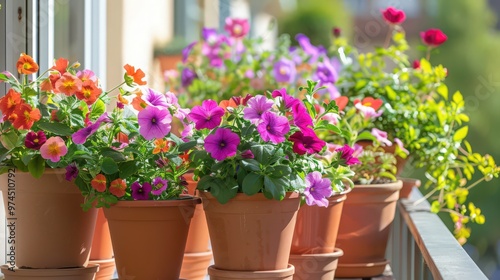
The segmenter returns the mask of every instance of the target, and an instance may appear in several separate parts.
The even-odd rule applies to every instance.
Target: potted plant
[[[441,65],[433,66],[430,62],[431,55],[438,46],[446,42],[447,36],[438,29],[430,29],[419,34],[424,44],[425,57],[411,61],[407,53],[409,49],[401,23],[406,19],[403,11],[390,7],[382,11],[383,18],[389,25],[389,32],[383,47],[376,47],[374,51],[362,53],[350,46],[343,37],[335,37],[331,52],[341,63],[342,71],[336,86],[342,95],[361,99],[369,97],[383,100],[383,116],[374,120],[375,127],[386,132],[391,140],[402,142],[408,151],[414,166],[423,168],[428,179],[424,184],[428,192],[424,199],[430,199],[433,212],[445,211],[449,213],[455,225],[454,234],[461,243],[465,242],[471,233],[466,224],[470,222],[484,223],[485,219],[478,208],[471,202],[466,202],[470,189],[485,181],[498,177],[499,169],[491,156],[473,152],[471,146],[466,140],[469,117],[464,111],[464,100],[460,92],[449,93],[445,80],[448,73],[447,69]],[[474,174],[480,174],[478,181],[471,181]]]

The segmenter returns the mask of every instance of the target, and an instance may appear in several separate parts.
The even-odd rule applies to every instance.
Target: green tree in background
[[[478,152],[491,154],[496,160],[500,160],[500,145],[498,141],[500,134],[497,123],[500,119],[500,33],[494,29],[496,22],[495,14],[491,11],[486,0],[442,0],[436,2],[438,11],[430,27],[441,28],[448,36],[448,41],[439,48],[440,52],[432,55],[432,64],[441,63],[450,71],[446,81],[451,93],[459,89],[464,96],[466,109],[471,116],[469,137],[468,138],[472,145],[477,148]],[[500,238],[500,224],[498,204],[500,200],[500,187],[497,182],[493,181],[473,191],[469,197],[471,201],[477,201],[486,217],[486,224],[481,226],[472,226],[473,234],[468,241],[476,247],[481,257],[478,264],[484,269],[489,259],[495,257],[495,247]],[[492,271],[484,271],[488,275]]]

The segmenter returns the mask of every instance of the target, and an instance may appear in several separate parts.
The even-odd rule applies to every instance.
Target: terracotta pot
[[[335,275],[335,271],[337,267],[338,263],[338,259],[343,255],[343,250],[336,248],[333,253],[313,254],[290,255],[290,262],[295,268],[294,280],[307,280],[311,279],[318,280],[330,280],[334,279]]]
[[[281,201],[267,199],[262,193],[249,196],[240,192],[226,204],[221,204],[208,192],[199,193],[203,199],[204,208],[208,224],[214,258],[215,267],[222,270],[249,271],[259,271],[287,269],[293,233],[300,201],[299,194],[290,192],[286,194],[285,198]]]
[[[94,280],[95,275],[97,270],[99,269],[99,265],[88,265],[87,267],[77,268],[53,269],[19,269],[9,270],[9,265],[1,265],[1,271],[4,275],[4,280],[37,280],[41,279],[60,280]]]
[[[149,280],[154,279],[177,280],[179,276],[190,222],[194,212],[195,205],[201,203],[201,198],[191,198],[161,201],[120,201],[109,208],[104,208],[104,214],[108,220],[117,270],[120,279]]]
[[[211,263],[212,257],[212,251],[205,251],[207,252],[191,253],[186,253],[184,254],[180,277],[185,279],[194,280],[204,280],[207,274],[207,269]]]
[[[399,195],[399,191],[402,187],[402,181],[398,181],[393,183],[368,185],[356,185],[349,195],[349,199],[345,200],[337,241],[337,247],[341,248],[344,252],[344,256],[340,259],[336,274],[337,277],[369,277],[379,275],[384,271],[386,261],[385,258],[385,253],[391,226],[395,215],[396,205]],[[353,275],[347,273],[350,271],[357,273]],[[344,269],[344,267],[350,268],[355,267],[356,269]],[[379,264],[375,268],[374,264]]]
[[[0,175],[0,183],[6,211],[8,231],[7,242],[13,244],[14,249],[8,249],[7,263],[16,265],[23,268],[50,268],[85,267],[88,263],[97,213],[95,208],[84,213],[80,205],[83,201],[83,197],[77,186],[65,179],[65,169],[46,169],[41,178],[37,179],[25,172],[7,173]],[[15,243],[8,242],[15,239]]]
[[[202,204],[198,204],[195,209],[188,235],[186,244],[185,253],[204,253],[209,250],[209,236],[208,227],[205,215]],[[198,192],[196,189],[197,185],[197,181],[193,181],[193,173],[189,172],[184,175],[185,179],[186,177],[188,193],[194,196],[198,196]]]
[[[248,279],[271,280],[290,280],[294,279],[294,269],[293,265],[288,265],[285,269],[266,271],[233,271],[217,269],[215,266],[211,266],[207,269],[211,280],[235,280]]]
[[[163,74],[166,70],[177,69],[177,63],[181,62],[182,60],[182,54],[174,54],[170,55],[162,55],[157,57],[160,63],[160,68]]]
[[[292,241],[291,254],[297,255],[304,254],[317,254],[330,253],[334,252],[344,201],[346,200],[347,194],[351,189],[342,193],[334,195],[329,198],[329,207],[309,206],[305,204],[300,207],[297,216],[297,220]]]
[[[113,252],[109,230],[108,222],[104,215],[103,209],[99,207],[98,211],[96,223],[90,255],[90,260],[100,260],[111,259],[113,256]]]
[[[112,259],[96,260],[90,260],[88,265],[95,264],[99,265],[99,269],[95,276],[95,280],[108,280],[112,279],[115,271],[115,262],[114,258],[110,258]]]
[[[421,181],[417,179],[411,178],[397,178],[403,182],[403,186],[401,190],[400,191],[399,198],[402,199],[407,199],[410,195],[413,188],[419,188],[421,185]]]
[[[400,175],[404,169],[407,162],[409,158],[409,155],[408,157],[404,159],[399,156],[396,156],[396,165],[397,171],[396,175]],[[395,154],[396,145],[395,143],[391,146],[384,146],[382,147],[386,153],[390,153]],[[364,147],[373,145],[371,141],[363,140],[356,143]]]

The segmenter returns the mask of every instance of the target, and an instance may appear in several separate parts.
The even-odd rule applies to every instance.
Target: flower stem
[[[467,190],[469,190],[477,185],[483,181],[485,181],[486,178],[484,177],[480,179],[473,183],[469,186],[468,185]]]

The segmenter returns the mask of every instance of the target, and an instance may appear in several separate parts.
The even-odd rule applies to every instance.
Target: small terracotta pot
[[[90,264],[86,267],[78,268],[52,269],[19,269],[9,270],[9,266],[5,265],[1,265],[1,271],[4,275],[4,280],[37,280],[41,279],[60,280],[94,280],[95,275],[99,268],[99,265],[94,265]]]
[[[102,260],[91,260],[89,261],[89,265],[91,265],[95,264],[99,265],[99,269],[95,276],[95,280],[108,280],[112,279],[115,271],[115,262],[114,258],[110,258],[112,259]]]
[[[107,260],[113,258],[113,252],[109,230],[108,222],[104,215],[103,209],[99,207],[98,211],[96,223],[90,255],[90,260]]]
[[[331,253],[335,250],[335,246],[343,207],[344,202],[351,188],[342,193],[333,195],[329,199],[329,207],[309,206],[305,204],[300,207],[297,216],[297,220],[292,241],[291,254],[295,255],[306,254],[316,254]]]
[[[193,253],[186,253],[184,254],[180,277],[191,280],[204,280],[207,274],[207,269],[209,266],[212,259],[212,251],[205,251],[207,252]]]
[[[403,186],[401,190],[400,191],[399,198],[402,199],[407,199],[410,195],[413,188],[419,188],[421,185],[421,181],[417,179],[411,178],[397,178],[403,182]]]
[[[286,269],[275,270],[267,271],[233,271],[217,269],[216,267],[212,266],[208,267],[208,272],[211,280],[235,280],[248,279],[271,280],[291,280],[295,278],[293,277],[294,271],[294,265],[288,265]]]
[[[65,169],[51,169],[47,168],[42,176],[38,179],[25,172],[7,173],[0,175],[0,187],[2,191],[7,218],[8,233],[7,238],[15,239],[14,257],[8,257],[6,261],[9,265],[15,261],[15,266],[23,268],[50,268],[85,267],[88,263],[97,213],[97,209],[90,209],[87,213],[83,211],[80,205],[84,202],[83,197],[78,187],[65,179]]]
[[[208,227],[205,215],[202,204],[196,205],[194,214],[191,223],[188,235],[186,244],[185,253],[206,253],[209,249],[209,236]],[[198,192],[196,189],[197,185],[197,181],[193,180],[193,172],[189,172],[184,175],[185,179],[186,177],[188,193],[193,196],[198,196]]]
[[[194,212],[195,205],[201,203],[201,199],[192,197],[184,199],[157,201],[120,201],[109,208],[104,209],[105,216],[108,220],[117,270],[120,279],[149,280],[154,279],[177,280],[179,276],[190,222]]]
[[[285,198],[281,201],[267,199],[262,193],[249,196],[240,192],[226,204],[220,204],[209,192],[201,192],[200,195],[203,199],[204,208],[207,219],[214,258],[214,265],[217,269],[235,271],[259,271],[287,269],[293,233],[300,201],[299,194],[292,192],[286,194]]]
[[[395,215],[396,205],[402,185],[402,181],[398,181],[393,183],[368,185],[356,185],[351,192],[348,199],[345,201],[337,241],[337,247],[341,248],[344,252],[344,256],[340,259],[336,274],[337,277],[369,277],[379,275],[383,273],[385,266],[385,252],[392,223]],[[344,269],[344,267],[355,267],[358,269]],[[374,269],[373,264],[381,264]],[[357,273],[355,275],[349,274],[350,271]]]
[[[294,280],[307,280],[311,279],[318,280],[330,280],[334,279],[335,275],[335,271],[338,263],[338,259],[343,255],[343,250],[336,248],[334,252],[332,253],[314,254],[290,255],[290,262],[295,268]]]

